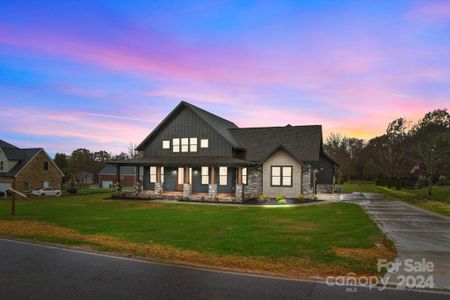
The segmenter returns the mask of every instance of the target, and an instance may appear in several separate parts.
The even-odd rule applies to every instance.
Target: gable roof
[[[0,148],[14,148],[18,149],[17,147],[0,139]]]
[[[238,128],[234,123],[211,113],[204,110],[198,107],[184,101],[181,101],[163,121],[141,142],[137,148],[138,151],[143,151],[144,147],[150,142],[153,137],[157,135],[167,122],[183,109],[188,109],[195,114],[212,128],[220,135],[224,138],[235,148],[241,148],[238,142],[235,138],[230,132],[229,129]]]
[[[5,173],[0,173],[0,177],[1,176],[15,177],[39,152],[43,150],[42,148],[31,148],[27,149],[11,148],[3,148],[4,153],[8,160],[12,160],[19,161],[9,172]]]
[[[322,127],[319,125],[313,125],[309,126],[296,126],[274,127],[246,128],[242,128],[230,129],[230,132],[245,150],[245,160],[256,162],[261,162],[265,160],[277,150],[282,149],[290,153],[296,160],[306,162],[315,161],[319,161],[321,151],[322,139]]]

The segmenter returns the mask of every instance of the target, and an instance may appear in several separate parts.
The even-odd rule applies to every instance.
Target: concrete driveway
[[[431,280],[429,276],[431,275],[434,282],[434,288],[450,290],[450,218],[433,213],[401,202],[388,199],[382,195],[371,193],[349,195],[346,200],[358,203],[388,236],[393,241],[398,252],[397,260],[399,265],[386,274],[385,279],[388,279],[390,284],[403,286],[416,284],[420,287],[430,287]]]

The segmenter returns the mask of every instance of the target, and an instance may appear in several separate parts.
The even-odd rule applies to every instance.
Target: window
[[[292,166],[272,166],[271,169],[271,185],[274,186],[285,186],[289,187],[292,186]]]
[[[49,182],[47,181],[43,181],[43,186],[44,188],[48,188],[49,186]]]
[[[163,183],[164,183],[164,167],[161,167],[161,175],[160,182]]]
[[[204,184],[209,184],[209,167],[201,167],[201,183]]]
[[[178,169],[178,185],[184,184],[184,168],[180,167]]]
[[[4,169],[4,161],[0,161],[0,171],[3,171]]]
[[[173,152],[180,152],[180,139],[178,138],[174,138],[172,142],[173,146]]]
[[[218,184],[223,185],[227,185],[227,167],[219,167],[219,179],[220,183]]]
[[[44,170],[48,170],[49,166],[47,161],[45,162],[44,163],[43,168]]]
[[[197,138],[190,138],[190,152],[197,152]]]
[[[170,149],[170,140],[163,140],[162,143],[162,149]]]
[[[23,192],[29,192],[29,182],[24,182],[23,185]]]
[[[247,168],[243,168],[242,171],[242,182],[245,186],[247,183]]]
[[[203,148],[208,148],[209,146],[209,140],[207,139],[201,139],[200,147]]]
[[[157,167],[153,166],[151,166],[150,169],[150,181],[151,183],[155,183],[157,178]]]
[[[188,152],[189,150],[189,139],[187,138],[182,138],[181,141],[181,152]]]

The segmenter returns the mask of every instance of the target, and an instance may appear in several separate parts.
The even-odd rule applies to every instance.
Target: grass
[[[433,195],[430,199],[427,195],[428,188],[416,189],[405,189],[397,190],[394,188],[391,189],[383,186],[377,186],[373,184],[345,183],[343,186],[343,192],[369,192],[380,193],[395,199],[401,200],[419,207],[445,215],[450,217],[450,186],[433,186]]]
[[[110,194],[95,194],[48,198],[17,199],[16,217],[10,216],[10,201],[0,201],[0,235],[31,239],[92,249],[141,256],[155,260],[171,261],[195,265],[212,266],[227,269],[236,269],[297,277],[335,275],[344,275],[351,271],[357,274],[376,274],[376,258],[390,259],[395,256],[393,247],[378,228],[357,205],[344,203],[299,207],[285,207],[271,208],[181,204],[132,201],[102,200]]]

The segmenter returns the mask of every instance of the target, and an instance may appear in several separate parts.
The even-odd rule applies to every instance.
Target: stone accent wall
[[[334,185],[332,184],[318,184],[317,187],[317,192],[320,193],[333,193],[334,191]]]
[[[302,194],[313,194],[313,188],[311,185],[311,171],[310,169],[306,170],[308,171],[302,172]]]
[[[209,200],[216,200],[217,198],[217,184],[209,184],[208,191],[208,196]]]
[[[236,184],[236,189],[235,193],[236,201],[241,202],[243,201],[243,185],[241,184]]]
[[[155,183],[155,195],[159,195],[158,196],[162,194],[163,190],[163,184],[161,183]]]
[[[24,193],[24,183],[29,181],[30,192],[43,186],[43,182],[46,181],[49,183],[49,187],[61,188],[62,180],[62,176],[56,167],[42,150],[37,155],[19,174],[16,180],[16,190]],[[44,170],[44,163],[46,160],[48,163],[48,170]]]
[[[246,199],[257,198],[260,193],[261,195],[263,188],[263,179],[262,172],[256,168],[249,168],[248,171],[247,185],[244,186],[244,199]]]
[[[192,192],[192,185],[190,184],[185,183],[183,186],[183,198],[189,198],[191,196]]]

